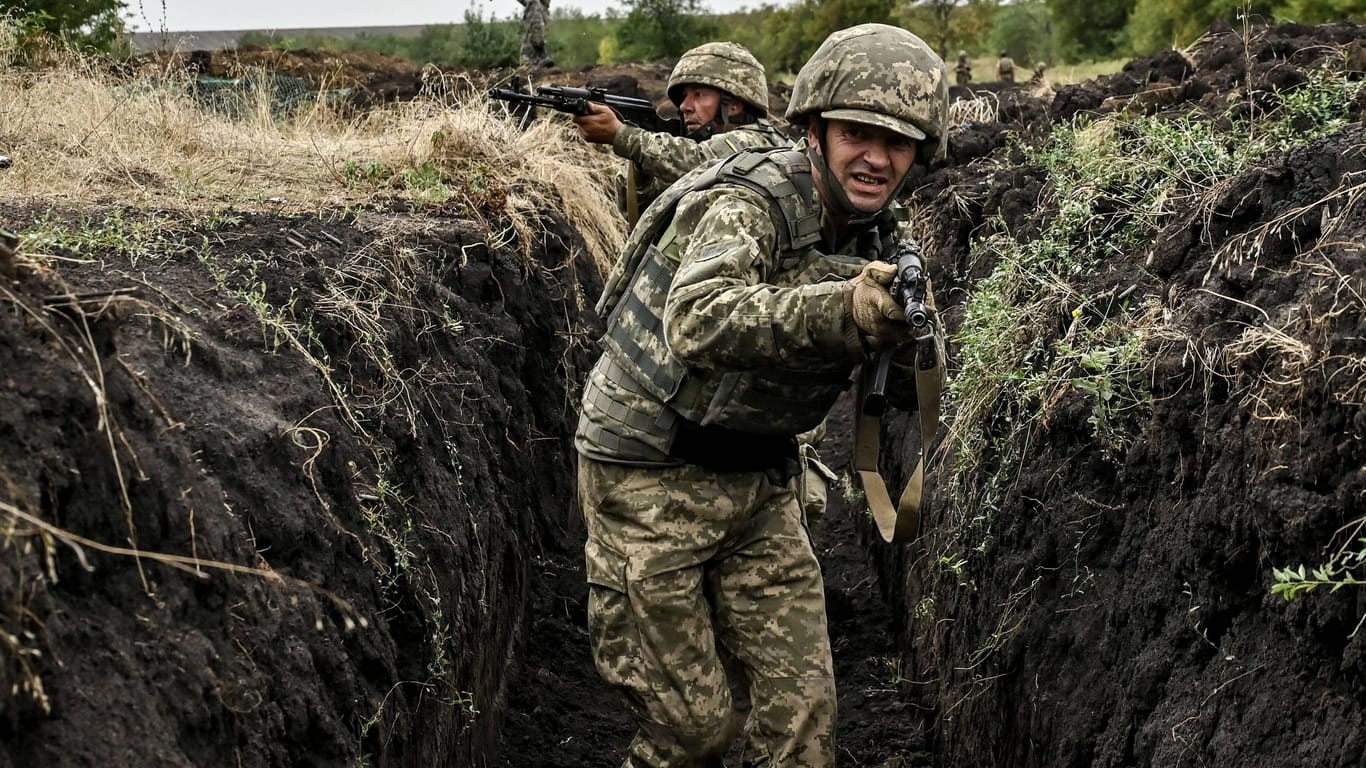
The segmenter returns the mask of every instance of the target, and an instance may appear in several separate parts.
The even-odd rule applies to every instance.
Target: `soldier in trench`
[[[792,143],[768,121],[768,91],[765,68],[746,48],[731,42],[708,42],[684,53],[671,72],[667,86],[667,95],[678,109],[687,129],[687,137],[648,131],[623,123],[607,105],[591,103],[592,113],[572,118],[584,141],[611,146],[614,152],[627,161],[617,179],[618,205],[630,225],[634,225],[640,212],[681,175],[709,160],[724,157],[746,148],[788,146]]]
[[[578,430],[579,494],[585,521],[590,634],[597,669],[624,701],[638,728],[623,766],[665,768],[717,766],[736,735],[732,698],[717,644],[736,658],[752,703],[744,746],[746,765],[825,768],[835,765],[835,688],[822,579],[797,497],[797,435],[822,423],[855,368],[876,352],[892,356],[888,395],[896,405],[913,401],[916,348],[904,314],[888,291],[895,269],[881,260],[896,250],[902,226],[894,201],[914,163],[943,157],[949,83],[944,63],[921,39],[899,27],[866,23],[832,34],[798,73],[787,117],[806,134],[793,149],[747,150],[687,173],[644,212],[609,278],[597,311],[608,319],[602,354],[585,384]]]
[[[618,208],[633,227],[641,211],[684,174],[702,164],[750,148],[788,147],[793,143],[768,120],[768,88],[764,66],[746,48],[732,42],[707,42],[684,53],[671,71],[666,91],[685,123],[686,137],[648,131],[626,124],[607,106],[591,102],[592,113],[572,118],[584,141],[611,146],[614,152],[626,160],[616,179]],[[800,486],[809,525],[815,525],[824,513],[829,487],[837,476],[820,460],[817,447],[824,433],[823,425],[802,436],[799,446],[803,477]]]

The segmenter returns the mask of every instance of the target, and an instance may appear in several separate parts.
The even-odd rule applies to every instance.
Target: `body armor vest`
[[[647,209],[610,276],[596,310],[608,319],[600,370],[611,369],[614,384],[631,395],[626,400],[639,404],[617,423],[630,424],[636,437],[671,455],[678,434],[701,428],[732,439],[739,435],[792,436],[818,426],[847,384],[853,367],[849,360],[819,360],[743,371],[703,370],[684,365],[668,351],[663,322],[665,304],[679,262],[672,224],[674,209],[683,194],[722,183],[744,186],[764,195],[777,236],[777,266],[766,282],[785,287],[852,278],[890,235],[873,229],[858,243],[862,256],[827,256],[814,247],[821,242],[820,206],[813,187],[809,161],[799,149],[748,150],[693,171]],[[598,426],[583,434],[579,436],[604,448],[620,436],[596,435]],[[590,377],[584,403],[595,402],[595,377]]]

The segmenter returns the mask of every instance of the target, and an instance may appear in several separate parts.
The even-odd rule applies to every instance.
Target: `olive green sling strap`
[[[883,540],[895,543],[912,541],[918,536],[925,469],[937,432],[940,415],[940,399],[943,382],[943,361],[931,341],[917,345],[915,375],[922,447],[919,461],[894,508],[886,483],[879,472],[880,418],[863,411],[864,391],[870,377],[862,375],[859,391],[854,453],[854,464],[875,522]]]
[[[626,216],[629,227],[634,227],[639,219],[639,200],[637,186],[637,173],[635,161],[628,160],[627,165],[625,186],[626,206]]]

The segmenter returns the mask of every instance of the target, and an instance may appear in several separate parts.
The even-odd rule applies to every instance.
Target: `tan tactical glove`
[[[871,261],[864,266],[860,274],[845,284],[844,301],[847,323],[851,321],[857,332],[869,338],[876,347],[893,347],[911,340],[912,334],[902,309],[893,298],[888,289],[895,276],[896,270],[895,265],[878,261]]]

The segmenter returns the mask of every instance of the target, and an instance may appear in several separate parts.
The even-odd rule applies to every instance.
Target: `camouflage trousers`
[[[834,765],[835,689],[822,579],[792,483],[779,484],[766,472],[713,473],[695,466],[646,468],[604,463],[579,457],[579,491],[588,533],[586,548],[590,629],[596,666],[603,679],[620,694],[638,725],[625,768],[697,768],[718,766],[737,733],[732,696],[717,644],[724,646],[738,664],[753,707],[745,727],[744,765],[759,768],[828,768]]]

